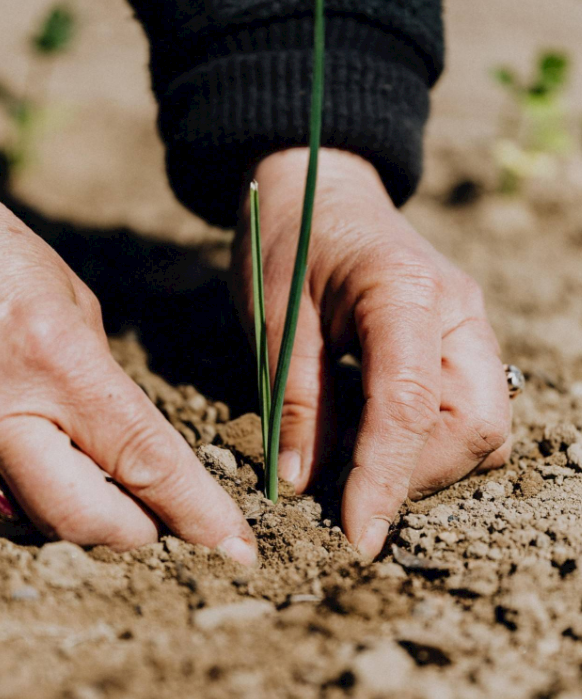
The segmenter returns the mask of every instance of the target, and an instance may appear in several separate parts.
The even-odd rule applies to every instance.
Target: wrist
[[[387,194],[375,167],[366,159],[352,152],[339,149],[323,147],[319,149],[318,164],[317,193],[324,193],[329,187],[335,190],[340,186],[347,186],[349,182],[362,181],[378,193]],[[285,192],[301,207],[310,152],[308,147],[295,147],[273,153],[262,159],[254,169],[254,178],[264,185],[265,191],[267,186],[279,189],[278,196]],[[299,200],[295,199],[297,194],[300,194]]]
[[[312,228],[319,238],[325,236],[336,211],[347,203],[354,207],[354,213],[363,205],[378,207],[379,203],[396,211],[375,167],[365,159],[351,152],[332,148],[319,148],[317,184]],[[309,158],[309,147],[295,147],[268,155],[257,164],[250,176],[259,182],[261,217],[261,232],[264,248],[281,236],[289,237],[295,229],[299,230]],[[248,189],[244,194],[243,203],[239,225],[239,237],[248,235],[250,228],[250,200]]]
[[[370,220],[371,212],[379,230],[384,230],[391,219],[399,215],[374,166],[361,156],[340,149],[321,148],[319,154],[317,184],[309,257],[310,285],[316,298],[320,297],[330,277],[354,257],[362,243],[360,223]],[[259,182],[262,250],[264,260],[275,259],[279,261],[277,274],[284,272],[279,267],[284,264],[288,266],[290,275],[300,226],[306,177],[309,158],[309,148],[297,147],[271,154],[260,161],[251,175]],[[245,196],[238,232],[233,251],[235,268],[241,263],[246,266],[250,265],[250,205],[248,191]]]

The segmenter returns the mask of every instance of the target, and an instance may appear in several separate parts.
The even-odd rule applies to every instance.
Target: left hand
[[[321,149],[309,262],[284,407],[281,434],[280,474],[302,492],[314,477],[323,454],[329,453],[334,427],[330,365],[358,341],[362,352],[362,377],[365,402],[353,456],[353,466],[344,491],[342,513],[345,534],[367,557],[379,554],[391,523],[405,497],[418,498],[455,482],[473,470],[501,466],[509,456],[511,419],[507,384],[495,336],[487,320],[480,289],[472,279],[449,262],[410,226],[392,203],[374,167],[359,156],[333,149]],[[271,377],[275,374],[277,355],[282,333],[301,215],[308,149],[297,148],[267,156],[254,173],[260,187],[265,289]],[[234,250],[234,282],[243,316],[252,333],[252,272],[248,201]]]

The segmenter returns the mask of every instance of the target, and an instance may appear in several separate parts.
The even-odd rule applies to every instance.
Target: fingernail
[[[279,456],[279,471],[282,478],[294,484],[298,483],[301,471],[301,456],[296,450],[288,450],[283,452]]]
[[[255,566],[258,560],[256,551],[253,545],[241,538],[236,536],[231,536],[222,541],[217,548],[231,558],[245,566]]]
[[[386,519],[375,517],[370,522],[364,531],[356,545],[357,549],[366,557],[372,559],[376,557],[382,549],[386,540],[390,524]]]

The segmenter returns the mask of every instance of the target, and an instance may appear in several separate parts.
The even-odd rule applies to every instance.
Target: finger
[[[410,481],[425,444],[436,423],[440,400],[441,339],[436,290],[429,279],[409,274],[394,289],[379,285],[359,300],[355,308],[355,322],[362,349],[363,386],[365,402],[353,457],[353,467],[344,490],[342,511],[344,526],[348,538],[367,556],[373,557],[379,553],[383,545],[391,522],[408,493]]]
[[[474,472],[477,474],[500,468],[509,462],[512,452],[514,439],[511,433],[503,446],[488,456],[479,464],[477,466]],[[513,422],[513,405],[510,397],[509,404],[509,426],[511,430]]]
[[[474,472],[477,474],[500,468],[509,462],[511,456],[513,445],[513,438],[511,435],[502,447],[491,454],[479,464],[477,466]]]
[[[293,483],[297,492],[303,492],[313,480],[321,464],[331,453],[335,421],[333,413],[332,382],[330,374],[330,363],[324,346],[318,313],[310,302],[304,302],[301,310],[286,389],[281,423],[279,471],[283,478]],[[272,353],[272,372],[276,370],[274,358]]]
[[[511,449],[510,435],[511,419],[509,397],[504,369],[498,356],[498,346],[492,331],[485,318],[477,318],[465,323],[443,339],[442,384],[440,419],[424,450],[411,480],[410,497],[417,498],[452,484],[474,470],[480,465],[502,465]]]
[[[14,416],[0,421],[0,470],[12,493],[34,524],[46,534],[83,545],[106,544],[120,551],[157,541],[158,531],[154,518],[112,483],[106,481],[104,472],[87,456],[72,446],[69,438],[54,424],[43,418],[31,416]]]
[[[90,333],[83,338],[78,327],[75,331],[75,346],[70,355],[68,345],[62,342],[61,353],[54,361],[67,366],[67,371],[60,370],[62,380],[57,398],[62,402],[61,426],[80,448],[119,483],[160,517],[173,532],[191,542],[220,548],[244,565],[256,563],[256,545],[252,531],[237,506],[206,470],[194,455],[184,439],[171,426],[135,383],[122,371],[109,353],[102,350],[100,342]],[[78,355],[81,350],[83,356],[80,364]]]

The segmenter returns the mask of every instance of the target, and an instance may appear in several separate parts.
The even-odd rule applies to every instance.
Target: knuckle
[[[47,370],[52,370],[59,365],[64,352],[69,345],[70,333],[70,326],[66,317],[51,310],[35,309],[26,308],[19,311],[14,321],[19,330],[18,335],[20,339],[20,355],[27,365],[34,369]]]
[[[388,404],[388,410],[391,418],[398,424],[413,433],[424,436],[433,432],[436,426],[439,414],[439,402],[434,392],[421,382],[414,379],[409,378],[396,381],[391,388]]]
[[[287,426],[297,426],[305,424],[307,421],[314,420],[316,416],[317,408],[309,401],[306,400],[301,402],[297,401],[284,403],[282,414],[282,422]]]
[[[394,265],[394,283],[400,289],[407,292],[417,300],[417,303],[421,303],[432,309],[437,305],[438,300],[442,293],[444,284],[442,277],[438,269],[423,260],[414,259],[401,259]]]
[[[175,476],[176,472],[175,466],[180,462],[176,447],[171,440],[157,429],[140,422],[130,430],[118,453],[111,475],[116,481],[138,496],[151,491],[157,491],[163,488],[167,482]]]
[[[396,500],[402,503],[407,498],[408,494],[410,479],[410,474],[402,469],[394,468],[388,469],[384,468],[378,463],[369,463],[364,467],[360,467],[360,471],[368,486],[374,490],[384,493],[387,499]]]
[[[367,287],[358,294],[354,310],[354,317],[358,327],[364,326],[371,318],[398,310],[406,311],[408,315],[416,312],[423,315],[436,313],[439,307],[444,285],[439,271],[431,266],[419,261],[412,262],[392,261],[388,267],[367,274]]]
[[[496,418],[489,420],[481,418],[472,421],[468,424],[466,434],[466,441],[468,449],[473,456],[478,459],[483,459],[503,446],[509,437],[510,428],[508,423],[503,420]]]
[[[92,321],[97,321],[101,319],[102,315],[102,310],[101,305],[97,297],[86,285],[81,283],[78,287],[75,292],[79,305],[84,309],[85,309]]]

